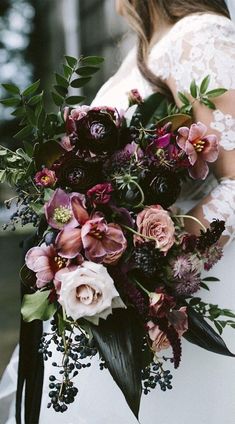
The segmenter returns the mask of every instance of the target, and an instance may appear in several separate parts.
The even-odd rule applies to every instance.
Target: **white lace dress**
[[[168,424],[173,423],[210,424],[235,424],[235,359],[221,356],[208,352],[183,340],[183,356],[180,368],[174,372],[173,390],[165,393],[157,389],[142,400],[140,414],[140,424]],[[235,90],[235,25],[226,18],[211,14],[199,14],[186,17],[176,24],[152,50],[149,59],[149,65],[155,74],[170,82],[175,91],[187,91],[193,78],[199,84],[206,75],[211,74],[211,88],[225,87],[230,90]],[[61,415],[46,407],[48,400],[48,377],[52,372],[50,363],[46,363],[44,388],[40,419],[40,424],[51,424],[55,422],[66,424],[136,424],[137,421],[128,408],[122,394],[107,371],[99,372],[98,359],[94,359],[91,368],[82,371],[78,380],[79,393],[76,401],[65,414]],[[185,186],[179,204],[186,212],[203,199],[206,194],[211,193],[202,208],[205,219],[221,218],[226,220],[226,230],[230,243],[226,246],[223,260],[214,268],[211,274],[221,279],[221,283],[213,283],[210,293],[202,291],[201,296],[206,301],[230,308],[235,310],[235,244],[234,240],[235,224],[235,179],[223,178],[218,184],[212,174],[207,183],[201,183],[193,187]],[[128,106],[127,93],[131,88],[137,88],[144,98],[152,93],[152,89],[139,72],[135,61],[136,51],[132,50],[119,70],[102,88],[94,101],[93,105],[108,105],[124,109]],[[235,147],[235,113],[234,104],[227,103],[225,95],[219,102],[219,108],[210,114],[210,128],[220,136],[221,151],[233,151]],[[17,350],[7,369],[1,384],[0,399],[3,407],[5,401],[10,402],[15,396],[17,355]],[[227,329],[224,334],[224,338],[231,350],[235,351],[235,331]],[[7,419],[0,414],[0,424],[15,424],[13,402]]]

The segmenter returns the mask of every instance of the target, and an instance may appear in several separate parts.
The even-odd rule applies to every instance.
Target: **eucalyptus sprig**
[[[222,95],[228,91],[224,88],[219,88],[211,90],[208,90],[211,78],[208,74],[202,81],[200,85],[197,85],[195,80],[192,81],[190,87],[190,94],[193,99],[193,102],[187,93],[178,92],[178,96],[181,101],[184,105],[180,108],[181,113],[192,113],[192,109],[195,102],[198,102],[205,105],[210,109],[215,110],[216,108],[215,104],[211,99],[218,97]]]

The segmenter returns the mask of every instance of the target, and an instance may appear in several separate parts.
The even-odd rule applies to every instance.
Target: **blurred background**
[[[133,38],[122,19],[115,14],[115,0],[0,0],[0,83],[14,83],[22,88],[40,78],[42,89],[49,89],[53,79],[54,72],[59,70],[65,54],[74,56],[85,55],[99,55],[105,57],[105,61],[101,70],[84,90],[88,103],[92,100],[100,86],[115,72],[133,43]],[[18,228],[14,231],[7,230],[3,231],[2,226],[9,218],[12,212],[4,207],[4,200],[15,196],[8,186],[0,185],[0,316],[0,376],[4,369],[18,340],[20,317],[20,287],[18,273],[22,262],[20,246],[21,241],[33,230],[29,227]],[[13,149],[20,147],[12,137],[17,131],[17,122],[10,114],[11,110],[0,105],[0,144]],[[7,97],[5,90],[0,88],[0,97]],[[51,107],[49,95],[47,107]]]

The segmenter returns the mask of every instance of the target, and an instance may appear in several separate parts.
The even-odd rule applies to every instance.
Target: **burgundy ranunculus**
[[[82,159],[72,153],[68,153],[63,156],[57,164],[55,164],[55,170],[59,185],[64,188],[68,187],[74,191],[77,191],[81,193],[84,193],[93,186],[94,186],[96,182],[102,181],[102,174],[101,165],[97,158],[88,158]]]
[[[108,204],[111,198],[111,193],[114,191],[112,186],[111,183],[105,183],[101,184],[98,184],[88,190],[87,195],[93,206],[100,205]]]
[[[76,146],[78,149],[87,150],[91,151],[92,153],[99,154],[106,152],[111,152],[115,151],[118,147],[119,139],[119,133],[117,124],[114,119],[112,115],[105,110],[89,110],[86,115],[82,118],[76,121],[76,131],[78,140]]]

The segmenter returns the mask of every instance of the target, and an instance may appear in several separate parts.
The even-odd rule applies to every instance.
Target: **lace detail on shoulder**
[[[222,86],[228,89],[235,88],[235,25],[227,18],[212,14],[196,14],[185,18],[177,23],[170,32],[168,39],[171,43],[171,47],[168,51],[169,58],[171,65],[170,75],[174,78],[178,90],[183,91],[188,90],[191,82],[194,78],[199,84],[206,75],[210,74],[211,78],[211,89]]]
[[[210,127],[220,133],[220,145],[226,150],[230,150],[228,151],[235,149],[235,119],[229,114],[224,114],[221,110],[217,110],[213,112],[213,119],[215,119],[211,122]]]
[[[226,227],[224,235],[228,236],[230,241],[234,240],[235,234],[235,180],[228,179],[224,179],[211,193],[211,200],[203,206],[203,210],[204,216],[208,222],[212,221],[214,219],[220,219],[225,221]]]

